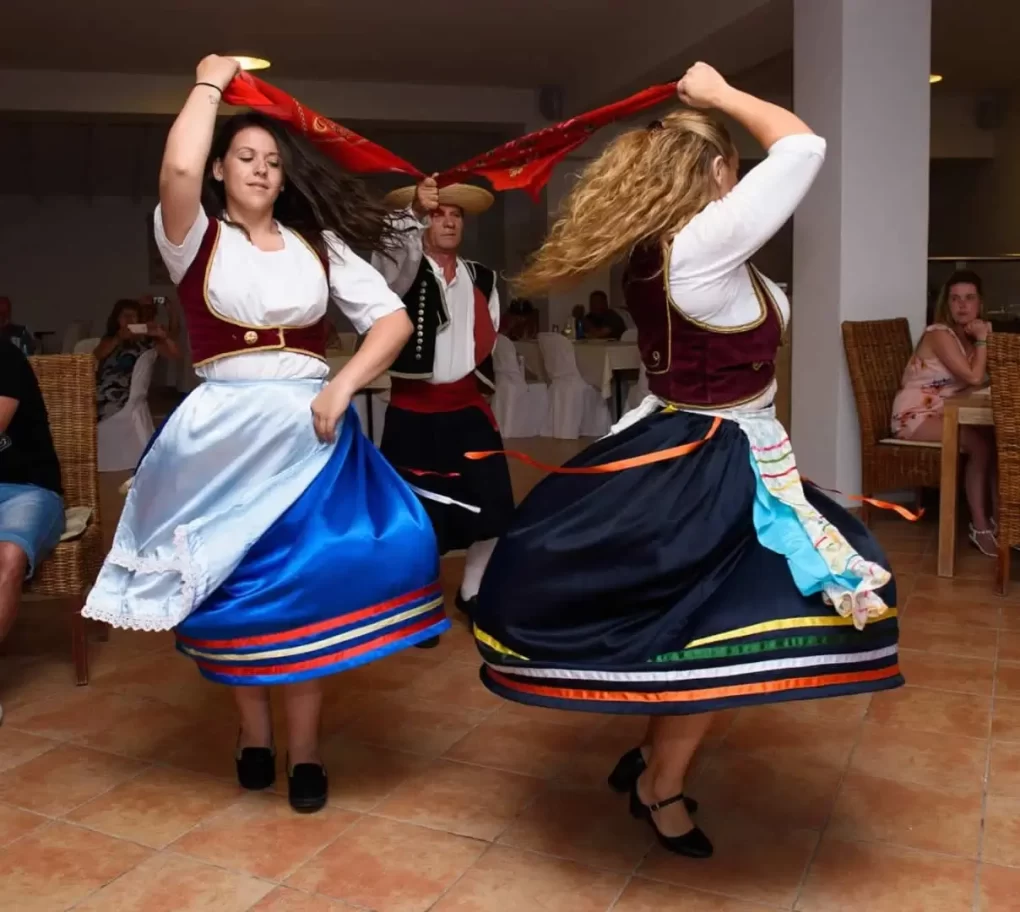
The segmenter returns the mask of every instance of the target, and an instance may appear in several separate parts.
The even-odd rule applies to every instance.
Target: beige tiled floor
[[[233,781],[231,750],[235,729],[227,693],[200,680],[191,663],[174,653],[170,636],[118,632],[92,647],[93,682],[84,690],[72,687],[64,624],[57,605],[26,604],[23,620],[0,656],[0,698],[8,714],[0,733],[0,910],[114,912],[339,912],[356,908],[388,912],[743,912],[776,908],[806,912],[1003,912],[1020,909],[1020,581],[1006,600],[992,593],[992,562],[964,549],[956,581],[934,577],[934,527],[886,520],[877,527],[899,573],[906,688],[883,695],[745,710],[720,717],[698,760],[690,789],[702,802],[701,822],[717,846],[708,863],[674,858],[654,847],[651,831],[628,818],[624,801],[608,792],[603,777],[640,732],[640,720],[538,711],[503,703],[479,686],[471,637],[461,625],[434,652],[413,651],[329,680],[323,745],[331,777],[331,806],[318,816],[293,815],[282,794],[243,794]],[[451,595],[461,568],[452,559],[443,570]],[[515,485],[522,493],[538,475],[515,472]],[[556,461],[570,454],[555,449],[538,455]]]

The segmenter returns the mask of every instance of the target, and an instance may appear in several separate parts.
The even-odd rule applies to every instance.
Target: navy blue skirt
[[[542,706],[609,713],[685,714],[779,701],[843,695],[894,688],[902,684],[897,655],[898,627],[894,608],[859,631],[818,596],[801,595],[784,558],[759,544],[752,519],[756,486],[747,439],[736,423],[725,421],[710,442],[683,457],[614,473],[548,476],[523,501],[510,528],[499,541],[482,582],[475,621],[485,686],[509,700]],[[567,466],[591,466],[650,453],[703,439],[711,424],[710,417],[673,411],[656,414],[587,448]],[[805,483],[806,496],[864,558],[889,568],[880,546],[861,523],[817,489]],[[888,606],[897,604],[893,581],[879,592]]]

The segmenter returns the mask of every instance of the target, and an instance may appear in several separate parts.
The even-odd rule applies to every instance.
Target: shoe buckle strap
[[[662,809],[669,806],[680,802],[684,800],[684,796],[682,793],[659,802],[648,805],[649,811],[657,812]]]

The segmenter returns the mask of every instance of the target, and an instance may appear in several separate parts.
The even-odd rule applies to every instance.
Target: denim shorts
[[[63,499],[53,491],[33,485],[0,483],[0,541],[13,543],[20,547],[28,557],[28,578],[32,575],[38,562],[45,559],[57,544],[64,530],[65,517]]]

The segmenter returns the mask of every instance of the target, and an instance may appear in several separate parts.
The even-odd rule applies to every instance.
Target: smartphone
[[[148,329],[147,324],[141,323],[136,324],[128,324],[128,329],[131,333],[138,334],[143,334],[147,333]]]

